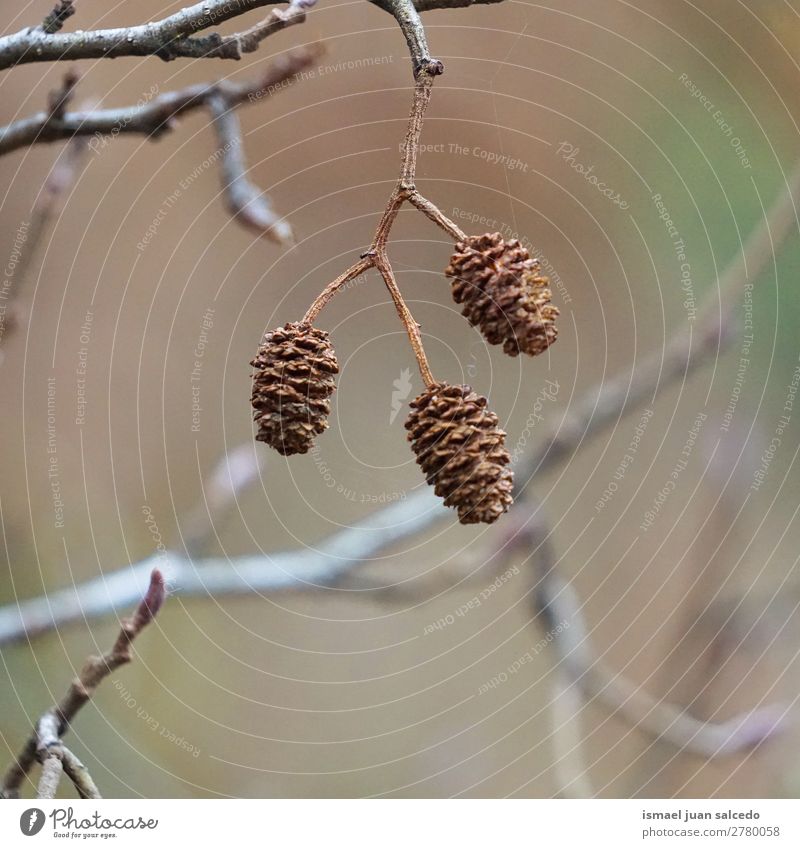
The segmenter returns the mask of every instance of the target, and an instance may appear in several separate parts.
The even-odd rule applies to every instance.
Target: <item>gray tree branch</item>
[[[538,577],[536,596],[536,607],[543,617],[543,628],[554,634],[553,645],[557,655],[557,667],[569,680],[583,701],[595,700],[632,726],[683,751],[697,754],[707,759],[730,755],[752,748],[769,738],[781,729],[786,712],[785,705],[774,704],[737,715],[724,722],[700,720],[690,714],[684,707],[653,697],[637,684],[605,667],[594,655],[580,603],[572,587],[556,573],[552,555]]]
[[[235,106],[223,93],[219,92],[208,98],[208,106],[211,113],[221,152],[220,169],[222,190],[230,213],[246,227],[281,244],[290,243],[293,237],[290,224],[275,213],[269,200],[260,189],[251,182],[246,174],[248,170],[244,155],[244,143],[238,118],[234,111]]]
[[[116,136],[126,134],[143,135],[156,138],[175,128],[177,119],[187,113],[208,107],[210,99],[221,94],[232,107],[248,103],[256,103],[273,94],[281,84],[308,68],[321,54],[321,46],[293,50],[271,63],[261,76],[247,82],[220,80],[197,84],[157,96],[144,103],[128,107],[110,109],[62,111],[54,117],[52,108],[0,127],[0,154],[39,143],[58,141],[80,136]]]
[[[222,36],[217,33],[196,37],[197,33],[259,8],[276,5],[276,0],[204,0],[160,20],[140,25],[89,31],[59,32],[66,18],[62,16],[58,27],[37,26],[0,38],[0,70],[27,63],[102,58],[157,56],[165,60],[182,57],[240,59],[243,53],[254,51],[263,39],[277,30],[304,20],[306,12],[316,0],[291,0],[285,9],[275,9],[259,24],[240,33]]]

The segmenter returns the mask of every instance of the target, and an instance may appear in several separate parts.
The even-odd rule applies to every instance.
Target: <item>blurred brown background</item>
[[[284,250],[242,229],[223,208],[207,114],[195,113],[159,141],[122,137],[94,151],[18,298],[23,320],[2,350],[2,602],[9,603],[134,563],[155,549],[141,509],[149,507],[165,540],[181,548],[182,517],[202,498],[202,481],[223,451],[251,439],[248,363],[265,328],[300,317],[317,292],[365,247],[397,173],[412,80],[405,45],[392,18],[365,2],[321,1],[306,23],[274,35],[243,62],[131,59],[79,63],[78,99],[115,107],[195,81],[248,74],[293,45],[323,41],[326,51],[311,77],[241,111],[252,178],[296,228],[296,245]],[[562,311],[558,344],[536,361],[515,361],[488,347],[458,314],[443,276],[452,245],[415,211],[403,212],[390,249],[398,279],[421,325],[436,376],[469,383],[489,396],[514,446],[547,379],[559,382],[546,417],[555,422],[596,382],[632,368],[690,316],[673,246],[651,197],[660,193],[685,241],[697,306],[782,186],[798,148],[800,5],[796,3],[549,0],[426,14],[431,52],[445,62],[425,127],[418,186],[449,214],[485,217],[487,225],[460,223],[468,231],[498,229],[527,238],[559,276],[553,299]],[[135,664],[115,674],[75,723],[73,745],[107,796],[549,796],[555,792],[547,650],[503,685],[479,697],[478,689],[542,638],[532,620],[527,569],[490,600],[442,631],[424,630],[475,594],[475,587],[390,605],[342,588],[270,597],[173,600],[141,640]],[[531,487],[552,524],[561,567],[582,598],[597,652],[654,694],[722,719],[766,701],[793,701],[797,693],[797,416],[792,418],[761,488],[749,489],[779,418],[798,357],[797,238],[790,239],[755,282],[753,347],[730,428],[719,429],[738,376],[739,345],[657,398],[642,446],[614,497],[599,512],[595,507],[629,444],[639,412],[602,433]],[[413,397],[422,387],[404,332],[378,279],[371,274],[334,300],[319,322],[331,332],[342,367],[332,426],[314,458],[268,457],[261,482],[240,499],[240,513],[220,527],[214,553],[268,552],[313,545],[335,530],[424,485],[404,438],[405,409],[389,424],[394,381],[410,368]],[[600,796],[794,796],[800,787],[791,728],[785,742],[711,765],[652,741],[592,704],[581,715],[589,773]],[[77,662],[112,638],[113,620],[71,627],[2,651],[0,725],[4,760],[19,747],[33,718],[65,687]],[[450,519],[435,534],[402,545],[371,571],[402,581],[473,555],[502,531],[459,527]],[[3,190],[0,255],[8,257],[59,149],[43,144],[0,159]],[[30,65],[2,74],[2,122],[40,110],[65,68]],[[133,24],[177,10],[182,3],[81,1],[70,29]],[[640,531],[641,518],[673,468],[699,411],[708,416],[678,487],[651,528]],[[47,407],[49,378],[54,380],[57,456],[65,525],[57,528],[50,488]],[[201,369],[199,431],[192,432],[191,373],[204,312],[214,316]],[[1,2],[6,32],[40,21],[51,4]],[[684,74],[715,104],[748,156],[747,168],[725,132],[685,86]],[[626,203],[613,203],[566,161],[565,145]],[[76,375],[81,347],[87,349],[85,424],[76,425]]]

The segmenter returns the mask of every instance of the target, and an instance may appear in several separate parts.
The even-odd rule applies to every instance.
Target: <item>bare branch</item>
[[[543,617],[543,626],[553,637],[552,645],[558,657],[556,665],[558,672],[567,675],[585,701],[596,700],[634,727],[681,750],[711,759],[736,753],[752,748],[774,735],[781,727],[786,707],[776,704],[743,713],[723,722],[703,721],[694,717],[684,707],[651,697],[642,687],[622,676],[607,669],[594,655],[580,603],[572,587],[557,574],[553,553],[547,540],[531,540],[529,534],[521,533],[516,540],[528,549],[533,541],[538,545],[538,577],[535,596],[536,609]]]
[[[247,177],[248,168],[244,157],[241,127],[233,107],[223,94],[217,93],[208,98],[208,106],[214,119],[214,125],[222,153],[220,161],[221,183],[228,208],[232,215],[251,230],[280,244],[291,243],[293,236],[290,224],[276,214],[266,196]]]
[[[343,576],[370,560],[392,544],[424,530],[442,518],[437,499],[426,490],[423,496],[398,502],[331,536],[314,550],[303,550],[272,554],[267,558],[261,555],[242,556],[232,560],[227,557],[209,557],[191,560],[177,552],[152,557],[114,572],[108,572],[84,583],[50,592],[46,595],[0,608],[0,646],[73,622],[97,618],[133,602],[140,594],[143,584],[152,568],[157,567],[166,569],[172,592],[187,597],[200,597],[311,590],[332,585]]]
[[[273,33],[292,25],[301,23],[305,21],[307,11],[315,5],[316,0],[290,0],[288,7],[284,9],[273,9],[265,19],[243,32],[219,38],[217,44],[217,37],[213,36],[208,37],[208,52],[204,55],[208,57],[231,58],[240,58],[241,54],[255,52],[263,40]]]
[[[271,95],[286,82],[310,66],[322,52],[319,45],[292,51],[276,60],[256,79],[245,82],[216,81],[194,85],[158,96],[146,103],[125,109],[68,112],[67,106],[76,82],[75,76],[67,75],[61,88],[50,96],[48,110],[0,129],[0,154],[37,143],[72,138],[74,148],[84,150],[87,145],[83,140],[79,145],[75,140],[91,136],[90,147],[121,134],[139,134],[154,138],[174,128],[178,117],[193,110],[207,107],[217,119],[214,124],[220,139],[222,155],[220,161],[223,188],[228,207],[240,222],[281,244],[292,240],[289,224],[274,213],[267,198],[247,179],[239,124],[232,110],[241,104],[258,102]],[[6,308],[0,315],[0,340],[11,325],[12,313]],[[26,254],[30,256],[34,233],[40,235],[41,227],[34,227]],[[51,196],[53,191],[45,190],[45,197]]]
[[[39,787],[39,798],[53,798],[63,769],[64,750],[61,740],[77,713],[91,698],[102,681],[115,670],[132,659],[131,645],[134,640],[158,613],[166,597],[166,586],[161,572],[155,567],[151,572],[148,588],[131,617],[122,621],[120,631],[110,652],[102,656],[90,656],[62,699],[42,715],[21,753],[5,775],[2,790],[3,797],[16,797],[22,783],[37,759],[42,763],[43,769]],[[79,761],[68,756],[68,768],[77,775],[83,768]],[[83,772],[80,776],[82,788],[88,792],[93,785],[86,781]]]
[[[414,5],[418,12],[423,12],[441,9],[465,8],[475,5],[480,5],[493,4],[503,2],[503,0],[414,0]],[[373,3],[377,0],[371,0]]]
[[[433,76],[443,73],[444,67],[440,61],[432,58],[429,51],[423,25],[418,13],[418,8],[412,0],[370,0],[374,3],[392,15],[397,21],[406,40],[411,57],[414,76],[416,77],[423,71]]]
[[[463,241],[468,237],[465,233],[437,207],[433,203],[422,196],[418,191],[414,190],[408,195],[408,201],[414,206],[422,212],[456,241]]]
[[[316,46],[291,51],[270,64],[262,76],[248,82],[216,81],[192,85],[182,89],[160,95],[143,104],[130,107],[85,111],[65,111],[55,119],[48,110],[0,127],[0,154],[38,143],[57,141],[79,136],[115,136],[123,134],[145,135],[155,138],[174,128],[176,119],[184,114],[207,106],[210,99],[221,92],[232,106],[258,102],[274,93],[280,85],[309,67],[320,55],[321,47]]]
[[[432,75],[442,74],[445,68],[440,61],[431,57],[427,44],[424,28],[418,13],[438,9],[463,8],[479,4],[490,4],[502,2],[504,0],[369,0],[375,5],[392,15],[397,21],[406,40],[412,60],[412,65],[415,78],[423,69]]]
[[[224,36],[214,33],[201,37],[193,37],[197,33],[253,10],[277,4],[275,0],[205,0],[158,21],[135,26],[71,33],[47,31],[42,27],[32,27],[0,39],[0,69],[32,62],[45,62],[110,57],[158,56],[166,61],[180,57],[240,59],[242,54],[256,49],[259,43],[272,32],[305,19],[305,12],[315,0],[292,0],[286,10],[275,10],[259,25],[240,34]]]

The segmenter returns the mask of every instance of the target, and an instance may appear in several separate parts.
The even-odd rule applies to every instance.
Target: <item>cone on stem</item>
[[[327,333],[307,323],[297,322],[267,332],[251,365],[254,369],[251,400],[257,429],[256,439],[265,442],[283,455],[304,454],[311,448],[315,437],[328,428],[329,400],[335,389],[335,376],[339,370],[338,363]]]
[[[474,393],[469,386],[437,383],[427,389],[411,403],[412,410],[405,425],[414,452],[427,480],[447,506],[456,508],[461,524],[492,523],[505,513],[512,502],[513,474],[508,467],[510,456],[504,445],[505,433],[497,427],[498,417],[487,408],[487,399]]]
[[[505,354],[516,356],[521,352],[532,356],[542,353],[555,341],[558,331],[554,322],[560,311],[551,302],[552,295],[547,277],[541,275],[539,260],[532,257],[516,238],[507,242],[499,233],[486,233],[458,242],[445,273],[450,279],[454,300],[463,307],[461,312],[473,326],[477,326],[490,344],[502,344]]]

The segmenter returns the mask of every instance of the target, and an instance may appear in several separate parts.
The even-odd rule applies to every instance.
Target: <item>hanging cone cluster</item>
[[[541,275],[539,261],[531,256],[517,239],[505,241],[498,232],[469,237],[455,245],[455,250],[445,274],[452,279],[451,287],[454,300],[463,306],[462,313],[473,326],[478,326],[489,344],[502,344],[505,354],[516,356],[521,352],[532,356],[542,353],[555,341],[558,332],[554,322],[559,313],[558,308],[552,304],[548,278]]]
[[[330,398],[335,389],[335,376],[340,369],[327,333],[306,323],[287,323],[284,327],[267,332],[255,358],[251,363],[254,369],[251,401],[258,430],[256,438],[268,444],[283,455],[304,454],[311,448],[314,438],[328,428],[327,418],[330,412]]]
[[[510,456],[504,445],[505,433],[497,427],[498,417],[487,408],[487,400],[464,385],[456,386],[437,382],[411,403],[412,410],[405,425],[418,462],[437,495],[444,498],[445,505],[457,508],[461,524],[492,523],[506,512],[512,502],[513,474],[508,467]]]

